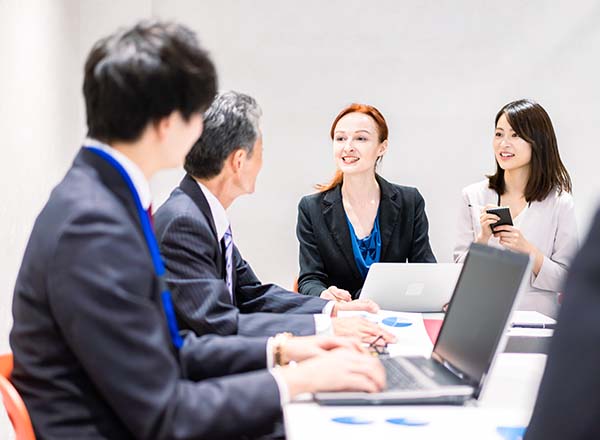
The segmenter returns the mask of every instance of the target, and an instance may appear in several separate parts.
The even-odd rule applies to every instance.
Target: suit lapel
[[[197,182],[187,173],[180,183],[180,189],[192,199],[204,216],[210,227],[214,237],[218,243],[218,238],[216,228],[211,210],[207,200]]]
[[[85,166],[90,167],[95,170],[99,179],[121,202],[125,207],[135,224],[145,243],[143,235],[142,228],[133,196],[123,177],[119,173],[112,165],[103,158],[83,147],[76,157],[74,163],[75,166]]]
[[[108,162],[100,156],[84,148],[80,152],[76,157],[73,165],[85,167],[95,173],[100,182],[119,199],[120,203],[124,206],[133,223],[141,241],[144,243],[144,248],[147,249],[147,256],[151,265],[151,254],[147,247],[146,240],[133,196],[126,182],[119,172]],[[158,305],[163,301],[159,298],[160,290],[155,288],[154,293]],[[165,311],[160,306],[161,311]]]
[[[322,202],[322,210],[325,222],[329,230],[330,234],[339,248],[348,265],[351,269],[352,273],[359,281],[363,279],[356,265],[354,257],[350,235],[350,231],[347,223],[346,216],[343,206],[341,194],[341,186],[339,185],[324,195]]]
[[[398,194],[395,188],[388,182],[377,174],[376,177],[380,187],[381,197],[379,211],[379,221],[382,246],[380,261],[384,261],[385,256],[390,244],[393,232],[396,226],[400,212],[401,207],[398,198]]]
[[[185,194],[189,196],[203,214],[206,220],[209,225],[217,245],[219,256],[220,256],[219,261],[216,262],[222,278],[225,279],[225,272],[226,268],[225,259],[225,250],[222,245],[222,243],[218,238],[212,212],[204,194],[198,184],[191,175],[186,174],[180,183],[180,188]],[[232,282],[234,295],[233,295],[233,304],[236,303],[235,297],[236,275],[236,263],[235,252],[234,252],[232,264],[233,265]]]

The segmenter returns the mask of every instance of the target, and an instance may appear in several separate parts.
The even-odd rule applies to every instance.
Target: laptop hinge
[[[459,369],[455,367],[449,362],[444,359],[438,354],[434,352],[433,352],[431,356],[431,357],[441,365],[448,371],[455,376],[461,380],[465,380],[465,375]]]

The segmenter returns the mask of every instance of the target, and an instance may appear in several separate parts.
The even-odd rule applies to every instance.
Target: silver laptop
[[[531,263],[528,256],[473,243],[462,269],[438,338],[430,358],[420,357],[381,357],[387,376],[387,389],[380,393],[316,393],[315,398],[320,404],[343,405],[443,403],[461,403],[470,398],[479,396],[497,353],[502,351],[506,343],[506,331],[515,301],[530,277]]]
[[[443,306],[449,302],[463,264],[445,263],[373,263],[370,268],[359,298],[366,298],[375,301],[382,309],[407,312],[441,312]]]

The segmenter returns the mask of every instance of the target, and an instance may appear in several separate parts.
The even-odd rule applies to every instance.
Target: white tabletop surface
[[[313,402],[296,402],[288,404],[284,409],[287,439],[291,440],[310,439],[417,439],[443,438],[448,439],[505,439],[518,440],[518,436],[504,436],[500,433],[513,429],[518,431],[528,423],[534,404],[546,359],[546,355],[536,354],[520,354],[504,353],[499,356],[489,378],[486,388],[479,401],[463,406],[320,406]],[[353,417],[368,423],[362,425],[348,425],[331,420],[339,417]],[[404,419],[415,426],[391,424],[387,419]]]

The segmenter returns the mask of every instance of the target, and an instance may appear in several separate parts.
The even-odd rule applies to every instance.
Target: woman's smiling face
[[[337,166],[344,174],[358,174],[366,172],[374,172],[376,162],[378,158],[384,154],[387,148],[387,141],[380,142],[378,129],[375,120],[370,116],[366,114],[358,112],[353,112],[347,114],[340,119],[335,127],[333,139],[333,149],[334,159]]]
[[[531,161],[532,151],[531,144],[520,137],[511,127],[505,114],[502,114],[498,120],[494,135],[493,145],[495,157],[500,167],[504,170],[510,171],[529,166]]]

